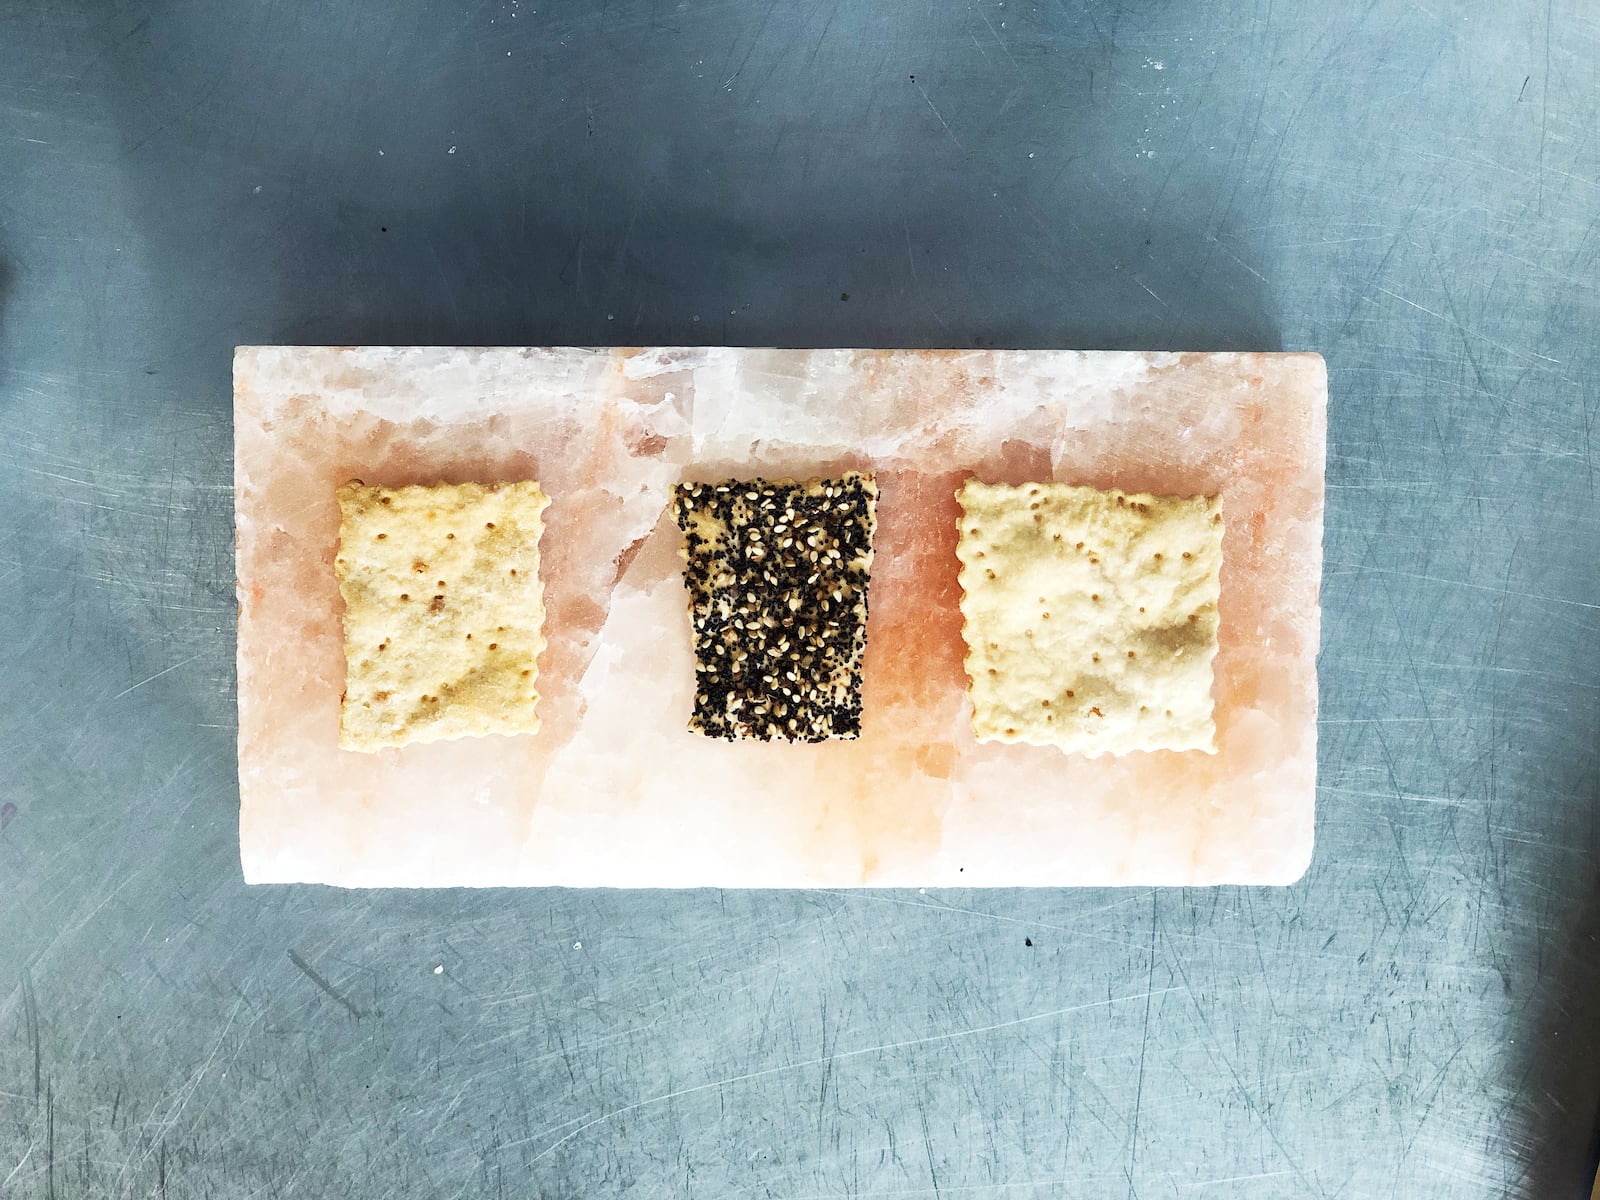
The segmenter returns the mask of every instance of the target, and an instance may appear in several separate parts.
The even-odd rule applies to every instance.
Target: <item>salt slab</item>
[[[246,880],[368,886],[958,886],[1286,884],[1301,876],[1312,853],[1326,373],[1318,355],[725,349],[519,349],[241,347],[235,357],[241,849]],[[1042,745],[977,743],[971,731],[959,601],[955,488],[968,477],[1011,484],[1047,480],[1161,494],[1220,495],[1226,513],[1215,684],[1216,754],[1164,751],[1089,758]],[[354,478],[385,485],[537,479],[551,498],[542,545],[548,646],[539,662],[541,732],[410,745],[366,755],[338,748],[344,665],[336,555],[339,485]],[[807,744],[722,742],[688,730],[695,674],[671,489],[683,479],[757,475],[805,478],[852,469],[874,472],[880,492],[859,740]]]

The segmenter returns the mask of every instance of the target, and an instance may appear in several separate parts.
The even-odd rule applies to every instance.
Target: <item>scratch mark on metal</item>
[[[1192,1003],[1205,1038],[1208,1053],[1216,1060],[1220,1060],[1230,1075],[1237,1093],[1244,1102],[1247,1109],[1264,1130],[1280,1155],[1307,1191],[1313,1192],[1324,1200],[1330,1200],[1327,1190],[1309,1176],[1290,1154],[1269,1114],[1263,1110],[1253,1094],[1246,1088],[1243,1080],[1233,1062],[1222,1052],[1221,1045],[1184,968],[1181,955],[1171,955],[1170,959]]]
[[[22,983],[25,1023],[33,1055],[34,1095],[36,1101],[41,1091],[42,1055],[35,995],[30,976],[25,971]]]
[[[1540,213],[1544,212],[1544,168],[1545,152],[1548,130],[1549,96],[1553,12],[1553,0],[1547,0],[1546,11],[1543,79],[1542,84],[1541,125],[1537,156],[1537,173],[1538,179],[1537,202]]]
[[[354,1018],[359,1020],[366,1016],[367,1012],[356,1005],[335,988],[294,950],[290,948],[287,953],[291,962],[319,988],[348,1012]]]
[[[1133,1200],[1138,1196],[1134,1175],[1138,1152],[1138,1141],[1145,1076],[1146,1059],[1149,1041],[1154,976],[1156,960],[1157,911],[1158,893],[1152,889],[1151,896],[1151,926],[1149,950],[1149,968],[1134,1110],[1130,1132],[1128,1168],[1128,1196]]]
[[[197,653],[175,663],[138,682],[131,685],[111,698],[113,702],[122,698],[136,690],[198,659],[203,652]]]
[[[987,1025],[867,1047],[822,1057],[784,1064],[689,1087],[658,1095],[604,1112],[583,1122],[530,1158],[529,1162],[541,1161],[574,1138],[612,1119],[655,1105],[737,1084],[866,1056],[914,1047],[949,1042],[1146,998],[1149,993],[1135,993],[1061,1008]],[[531,1136],[506,1143],[504,1149],[510,1149],[533,1140]],[[1179,989],[1166,987],[1157,994],[1164,995]]]
[[[931,99],[921,83],[916,80],[915,76],[911,76],[910,79],[951,140],[965,153],[964,147]]]

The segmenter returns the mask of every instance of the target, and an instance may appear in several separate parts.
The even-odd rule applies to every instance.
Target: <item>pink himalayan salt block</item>
[[[1289,884],[1308,866],[1313,836],[1326,373],[1318,355],[725,349],[523,349],[241,347],[235,358],[241,850],[247,880],[370,886],[848,887]],[[955,487],[969,475],[996,482],[1058,481],[1166,494],[1220,494],[1227,517],[1214,683],[1218,753],[1148,752],[1090,759],[1047,747],[977,743],[970,729],[957,584]],[[332,567],[339,516],[334,490],[352,477],[383,485],[537,479],[552,498],[542,545],[549,645],[539,664],[541,731],[355,753],[338,748],[342,607]],[[689,732],[694,660],[670,497],[675,482],[738,475],[809,477],[849,468],[875,472],[880,492],[860,740],[809,745],[720,742]]]

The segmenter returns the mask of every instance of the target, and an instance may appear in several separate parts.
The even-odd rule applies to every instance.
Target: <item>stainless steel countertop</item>
[[[61,1196],[1331,1197],[1581,1195],[1600,1082],[1596,862],[1600,839],[1600,295],[1600,30],[1591,0],[1491,4],[837,3],[552,2],[223,5],[0,1],[0,682],[0,1196]],[[1318,847],[1309,877],[1288,890],[833,893],[370,893],[243,887],[236,856],[229,354],[236,342],[984,345],[1321,350],[1332,377]]]

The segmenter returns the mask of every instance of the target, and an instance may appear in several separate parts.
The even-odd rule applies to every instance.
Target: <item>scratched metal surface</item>
[[[0,1195],[40,1196],[1355,1197],[1576,1195],[1600,1088],[1595,901],[1600,734],[1600,521],[1597,511],[1600,37],[1591,0],[1327,3],[672,3],[641,0],[138,5],[0,0],[0,1014]],[[228,351],[237,342],[963,344],[1320,349],[1332,375],[1319,846],[1310,876],[1292,890],[803,894],[374,893],[244,888],[236,861]]]

